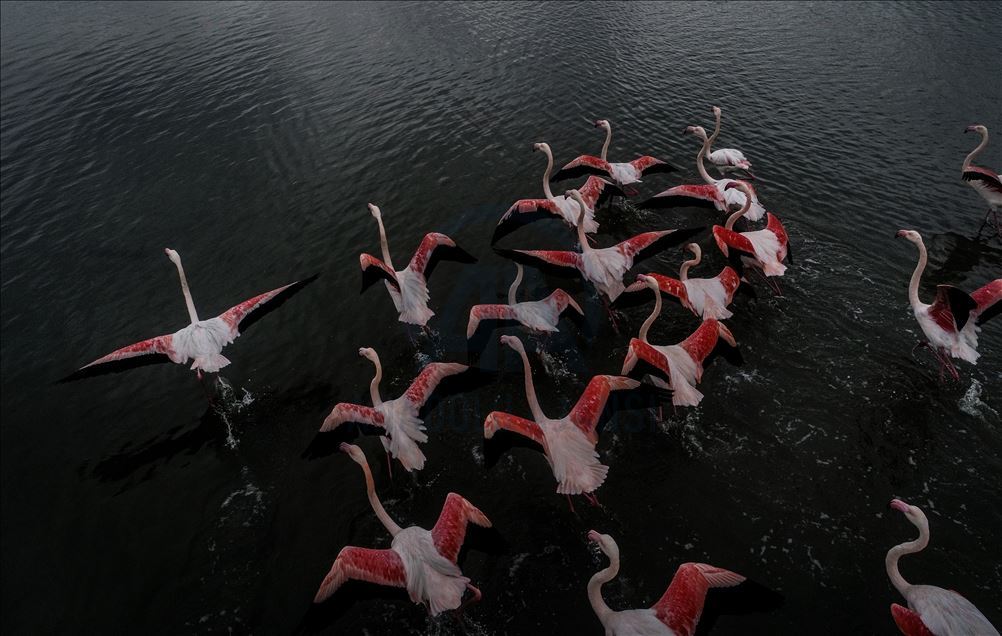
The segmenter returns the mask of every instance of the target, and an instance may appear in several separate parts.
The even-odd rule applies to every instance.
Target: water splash
[[[972,379],[970,386],[958,402],[958,407],[961,412],[976,418],[983,418],[989,413],[995,415],[999,414],[987,404],[980,399],[983,391],[982,385],[976,379]]]
[[[241,388],[242,395],[237,397],[235,388],[221,375],[217,377],[217,391],[212,403],[212,408],[224,423],[227,430],[226,445],[233,450],[238,446],[239,440],[235,434],[232,421],[230,415],[240,412],[255,401],[255,397],[247,389]]]

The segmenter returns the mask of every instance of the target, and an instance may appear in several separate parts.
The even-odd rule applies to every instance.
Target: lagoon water
[[[1002,476],[1002,322],[985,326],[978,366],[960,363],[961,381],[940,383],[932,355],[911,349],[920,336],[905,295],[917,251],[893,236],[900,227],[922,231],[931,254],[921,293],[928,300],[939,282],[971,290],[1002,273],[1002,244],[977,231],[986,206],[960,179],[960,162],[977,141],[962,129],[983,122],[996,135],[978,163],[1002,168],[1002,85],[998,41],[1002,18],[986,4],[510,4],[4,3],[0,9],[2,217],[2,619],[5,632],[290,633],[602,633],[585,596],[586,581],[605,561],[586,545],[590,528],[616,536],[624,565],[605,595],[615,609],[652,604],[682,561],[705,561],[743,573],[757,586],[710,596],[701,634],[893,633],[888,604],[901,601],[883,572],[886,549],[915,535],[912,526],[886,506],[894,495],[923,507],[931,518],[932,544],[901,564],[907,579],[957,589],[1002,625],[999,487]],[[311,597],[342,546],[388,547],[389,538],[368,507],[359,468],[335,449],[354,429],[318,437],[319,425],[335,401],[366,402],[372,367],[355,350],[369,345],[381,353],[391,398],[430,360],[467,361],[465,326],[470,305],[503,299],[515,269],[489,247],[494,224],[513,199],[539,195],[543,160],[529,145],[547,140],[560,162],[601,149],[602,135],[585,120],[611,119],[614,160],[653,153],[683,168],[645,180],[635,201],[675,184],[696,181],[694,140],[680,134],[686,124],[712,125],[711,104],[725,110],[720,146],[740,147],[755,164],[760,197],[788,228],[795,259],[776,298],[758,284],[756,297],[739,295],[731,324],[742,359],[718,357],[706,367],[700,408],[656,413],[625,399],[605,426],[597,449],[611,469],[597,509],[577,500],[572,514],[539,451],[502,436],[484,444],[481,424],[491,409],[528,416],[518,359],[491,336],[472,357],[482,371],[475,384],[445,395],[428,413],[427,468],[413,479],[396,465],[391,482],[376,436],[360,435],[388,512],[401,523],[433,524],[447,491],[459,491],[493,519],[494,531],[471,531],[460,564],[485,595],[465,616],[430,619],[400,591],[352,583],[318,609]],[[161,364],[67,383],[56,382],[76,367],[127,343],[179,329],[187,318],[166,246],[181,252],[197,306],[208,317],[254,294],[315,274],[320,277],[259,321],[224,352],[230,359],[210,402],[191,371]],[[591,287],[528,268],[522,294],[535,299],[562,285],[583,303],[587,318],[550,337],[527,337],[544,409],[553,417],[567,412],[592,374],[615,373],[650,304],[624,308],[615,333]],[[431,279],[431,334],[401,325],[381,285],[359,295],[358,252],[379,252],[368,201],[381,205],[395,259],[403,263],[427,231],[443,231],[481,260],[475,265],[440,262]],[[618,204],[599,213],[602,246],[647,229],[712,225],[723,217],[699,208],[646,212]],[[540,222],[503,239],[508,247],[569,249],[574,240],[558,222]],[[675,343],[696,328],[693,317],[670,303],[651,334],[654,342]],[[675,245],[634,270],[675,273],[684,255]],[[724,263],[705,232],[703,276]]]

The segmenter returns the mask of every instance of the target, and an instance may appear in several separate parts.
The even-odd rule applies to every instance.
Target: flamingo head
[[[533,144],[532,151],[540,151],[547,155],[552,155],[551,150],[548,144],[544,142],[540,142]]]
[[[491,439],[500,427],[497,421],[497,416],[496,412],[491,412],[486,418],[484,422],[484,439]]]
[[[583,207],[587,208],[587,206],[583,199],[582,195],[578,190],[574,189],[570,189],[565,192],[565,197],[569,199],[573,198],[576,201]]]
[[[751,197],[751,190],[748,184],[743,181],[737,180],[733,180],[726,184],[724,188],[725,190],[736,189],[740,189],[746,196]]]
[[[636,277],[638,281],[642,282],[652,289],[657,290],[658,288],[658,284],[657,280],[653,277],[648,275],[640,274]]]
[[[524,352],[524,345],[518,337],[505,335],[500,337],[500,343],[504,345],[508,346],[514,350],[520,352]]]
[[[986,135],[988,132],[987,127],[983,125],[971,125],[966,128],[964,132],[977,132],[982,135]]]
[[[170,260],[176,265],[180,265],[180,257],[178,253],[174,250],[170,248],[165,248],[165,253]]]
[[[375,364],[379,364],[379,359],[377,354],[374,349],[365,347],[358,349],[358,354],[363,357],[369,360]]]
[[[368,465],[363,451],[356,445],[345,443],[341,443],[339,446],[339,450],[347,454],[354,461],[360,465]]]
[[[911,230],[907,230],[903,229],[896,232],[896,238],[904,238],[916,244],[920,243],[922,239],[921,235],[917,231]]]
[[[613,538],[609,535],[600,533],[594,530],[590,530],[587,535],[588,540],[599,548],[611,560],[618,560],[619,556],[618,546]]]
[[[704,140],[708,139],[704,128],[700,126],[687,126],[683,132],[683,134],[692,134],[698,138]]]
[[[372,203],[368,203],[367,206],[373,218],[377,219],[381,219],[381,212],[379,207]]]
[[[594,124],[595,127],[600,128],[607,130],[611,127],[609,120],[600,119],[595,121]]]
[[[928,527],[928,519],[922,510],[918,507],[907,503],[899,499],[895,498],[890,501],[889,507],[894,510],[903,513],[908,520],[914,525],[918,526],[919,528]]]
[[[720,107],[716,106],[712,106],[712,111],[715,117],[719,117],[721,115],[721,111]]]

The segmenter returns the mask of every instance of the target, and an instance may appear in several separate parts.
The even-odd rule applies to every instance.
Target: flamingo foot
[[[597,496],[592,493],[582,493],[585,498],[592,506],[601,508],[602,506],[597,498]]]
[[[474,603],[480,602],[482,598],[482,593],[478,588],[467,582],[466,588],[471,592],[473,596],[462,603],[457,609],[461,618],[463,617],[462,613],[465,607]]]

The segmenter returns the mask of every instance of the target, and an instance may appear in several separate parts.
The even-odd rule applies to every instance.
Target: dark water
[[[916,251],[891,237],[902,226],[923,231],[932,256],[922,294],[945,282],[971,289],[1002,273],[1002,246],[974,236],[986,206],[959,178],[960,161],[976,141],[961,130],[984,122],[996,135],[980,164],[1002,167],[999,14],[983,5],[509,5],[106,4],[2,5],[2,625],[15,632],[494,633],[601,632],[585,596],[586,581],[604,562],[585,545],[591,527],[616,536],[624,558],[621,576],[604,593],[615,609],[656,601],[679,563],[704,560],[739,572],[776,594],[715,595],[704,622],[715,633],[892,633],[888,604],[900,600],[884,574],[883,553],[915,531],[885,506],[894,495],[925,507],[932,524],[932,546],[903,564],[906,578],[959,590],[1001,624],[998,487],[1002,480],[1002,324],[984,328],[979,366],[961,365],[962,381],[939,384],[931,355],[910,351],[919,334],[905,294]],[[686,167],[682,174],[652,177],[643,195],[695,177],[693,140],[679,135],[686,124],[710,125],[712,103],[724,107],[722,145],[740,147],[757,166],[760,196],[786,223],[797,260],[782,282],[785,296],[740,297],[731,327],[742,347],[743,365],[718,358],[706,370],[701,408],[666,413],[665,425],[627,403],[606,427],[598,447],[611,475],[598,493],[605,509],[579,504],[571,515],[539,451],[481,437],[484,415],[497,408],[527,415],[518,360],[490,343],[479,359],[485,378],[478,388],[447,396],[428,414],[428,464],[415,481],[398,471],[390,483],[377,439],[361,437],[389,513],[402,523],[433,524],[447,491],[458,490],[492,517],[495,532],[471,532],[462,566],[485,593],[462,626],[452,615],[430,620],[400,592],[352,584],[319,610],[310,599],[343,545],[386,547],[389,539],[366,503],[360,470],[315,431],[336,400],[365,402],[371,369],[355,349],[372,345],[388,370],[384,393],[395,397],[428,359],[466,360],[465,321],[470,304],[503,298],[514,269],[488,247],[494,222],[514,198],[538,195],[542,158],[529,152],[531,142],[548,141],[560,161],[601,148],[601,136],[582,119],[611,119],[614,159],[649,152]],[[255,293],[319,272],[320,278],[259,322],[224,353],[232,359],[212,408],[191,372],[175,365],[152,366],[66,384],[53,383],[74,368],[125,343],[181,328],[187,320],[167,246],[181,251],[200,312],[209,316]],[[537,298],[559,284],[585,302],[588,320],[548,339],[528,338],[544,408],[558,417],[574,402],[590,374],[615,372],[649,305],[624,310],[622,335],[611,331],[598,299],[578,282],[527,271],[525,294]],[[432,277],[432,336],[402,326],[381,287],[359,296],[358,252],[379,250],[367,201],[381,204],[396,260],[404,262],[426,231],[444,231],[481,259],[475,267],[443,262]],[[647,213],[616,208],[603,213],[603,246],[644,229],[712,224],[718,217],[699,210]],[[573,241],[558,223],[543,223],[505,239],[513,247],[568,248]],[[674,343],[695,329],[694,317],[669,304],[651,340]],[[673,247],[637,269],[676,272],[682,253]],[[708,273],[722,262],[703,234]]]

